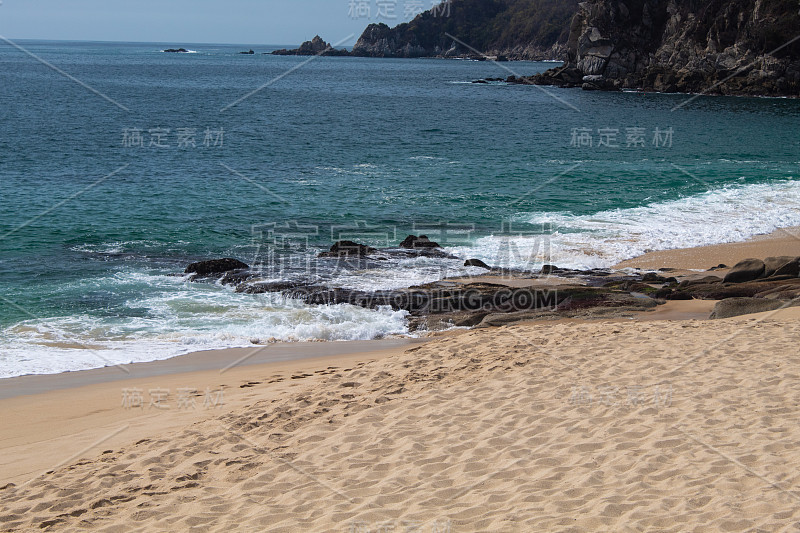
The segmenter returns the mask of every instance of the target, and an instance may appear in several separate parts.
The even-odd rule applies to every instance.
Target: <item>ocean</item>
[[[361,309],[347,305],[310,306],[275,295],[240,294],[222,285],[189,282],[181,273],[191,261],[228,256],[263,267],[271,280],[304,277],[335,287],[392,289],[482,270],[462,267],[464,258],[479,258],[492,265],[534,270],[546,263],[575,268],[607,267],[647,251],[735,241],[800,223],[800,100],[626,92],[614,93],[473,82],[477,79],[533,74],[553,66],[545,62],[494,63],[456,60],[295,57],[264,55],[279,46],[19,41],[18,47],[0,44],[0,298],[0,377],[59,372],[167,358],[196,350],[250,345],[254,342],[370,339],[409,334],[403,312]],[[396,245],[408,234],[426,234],[459,259],[411,258],[367,263],[361,268],[341,269],[313,258],[341,237],[378,247]],[[180,55],[161,51],[182,46],[194,52]]]

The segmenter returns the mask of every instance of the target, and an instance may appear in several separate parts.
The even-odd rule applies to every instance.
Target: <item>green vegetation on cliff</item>
[[[359,55],[382,56],[422,56],[443,55],[452,45],[452,40],[445,35],[450,34],[479,51],[499,51],[523,56],[522,50],[535,48],[543,50],[565,43],[569,34],[570,21],[578,8],[578,0],[451,0],[448,7],[445,3],[438,8],[424,12],[411,21],[391,28],[383,24],[371,24],[364,32],[354,48],[354,53]],[[469,53],[468,49],[460,48],[459,53]]]

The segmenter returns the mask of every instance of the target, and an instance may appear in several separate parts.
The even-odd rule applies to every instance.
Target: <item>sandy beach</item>
[[[461,329],[420,339],[266,347],[252,357],[244,350],[193,354],[172,360],[54,376],[33,376],[4,380],[0,470],[0,530],[7,531],[379,531],[785,531],[800,528],[800,352],[800,307],[707,321],[714,301],[673,301],[631,319],[528,322],[474,330]],[[620,264],[617,268],[674,268],[688,276],[751,256],[800,255],[797,227],[743,243],[654,253]]]

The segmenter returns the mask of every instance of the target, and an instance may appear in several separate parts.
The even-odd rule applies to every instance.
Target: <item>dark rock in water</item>
[[[236,288],[236,293],[258,294],[289,291],[298,287],[302,282],[284,281],[261,281],[252,279],[244,283],[240,283]],[[224,277],[222,281],[224,284]]]
[[[775,310],[784,306],[787,302],[772,299],[740,297],[728,298],[717,302],[709,318],[714,319],[730,318],[730,317]]]
[[[163,52],[168,53],[186,53],[190,52],[186,49],[184,48],[179,48],[177,49],[167,49],[163,50]]]
[[[253,55],[256,53],[251,49],[248,51],[239,52],[240,55]]]
[[[225,272],[219,280],[219,283],[226,285],[231,285],[240,286],[257,275],[249,270],[233,270],[231,271]]]
[[[583,82],[583,73],[573,66],[565,65],[533,76],[529,78],[512,76],[506,79],[506,83],[516,84],[554,85],[564,87],[572,87],[581,86]]]
[[[766,268],[764,261],[754,258],[749,258],[741,261],[732,268],[725,277],[723,281],[726,283],[740,283],[754,280],[763,276]]]
[[[414,235],[409,235],[400,243],[400,247],[405,248],[411,249],[430,248],[442,248],[439,244],[433,241],[430,241],[426,235],[421,235],[418,237]]]
[[[781,276],[785,275],[796,276],[800,275],[800,257],[786,256],[779,256],[777,257],[769,257],[764,260],[765,268],[764,277]]]
[[[563,270],[554,265],[546,264],[541,267],[540,273],[545,275],[554,273],[561,270]]]
[[[483,79],[477,79],[479,80],[474,80],[470,83],[477,84],[487,84],[488,82],[487,80]]]
[[[186,267],[185,272],[187,274],[193,273],[199,276],[205,276],[225,273],[231,271],[249,269],[248,265],[236,259],[230,258],[209,260],[192,263]]]
[[[479,259],[469,259],[465,261],[464,266],[467,267],[471,266],[476,267],[478,267],[486,269],[491,270],[491,267],[490,267],[485,263]]]
[[[349,257],[353,256],[358,257],[362,257],[377,251],[377,249],[348,240],[341,240],[333,244],[328,252],[323,252],[318,255],[318,257]]]
[[[708,271],[713,271],[717,270],[724,269],[728,268],[728,266],[724,264],[719,264],[719,265],[709,268]]]
[[[309,54],[316,54],[324,51],[330,48],[332,48],[330,44],[326,42],[317,34],[311,41],[307,41],[301,44],[301,45],[298,49],[298,54],[302,55]]]

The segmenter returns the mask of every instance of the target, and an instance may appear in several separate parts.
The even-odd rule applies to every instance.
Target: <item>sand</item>
[[[108,380],[0,400],[3,417],[0,451],[0,530],[25,531],[370,531],[782,531],[800,528],[800,308],[713,321],[705,320],[711,302],[672,302],[634,320],[537,322],[446,334],[420,343],[346,355],[238,366],[226,372],[195,367],[189,373],[152,371],[130,379]],[[142,407],[123,406],[122,394],[142,389]],[[170,391],[164,408],[149,404],[160,388]],[[197,388],[197,396],[178,395],[179,388]]]

